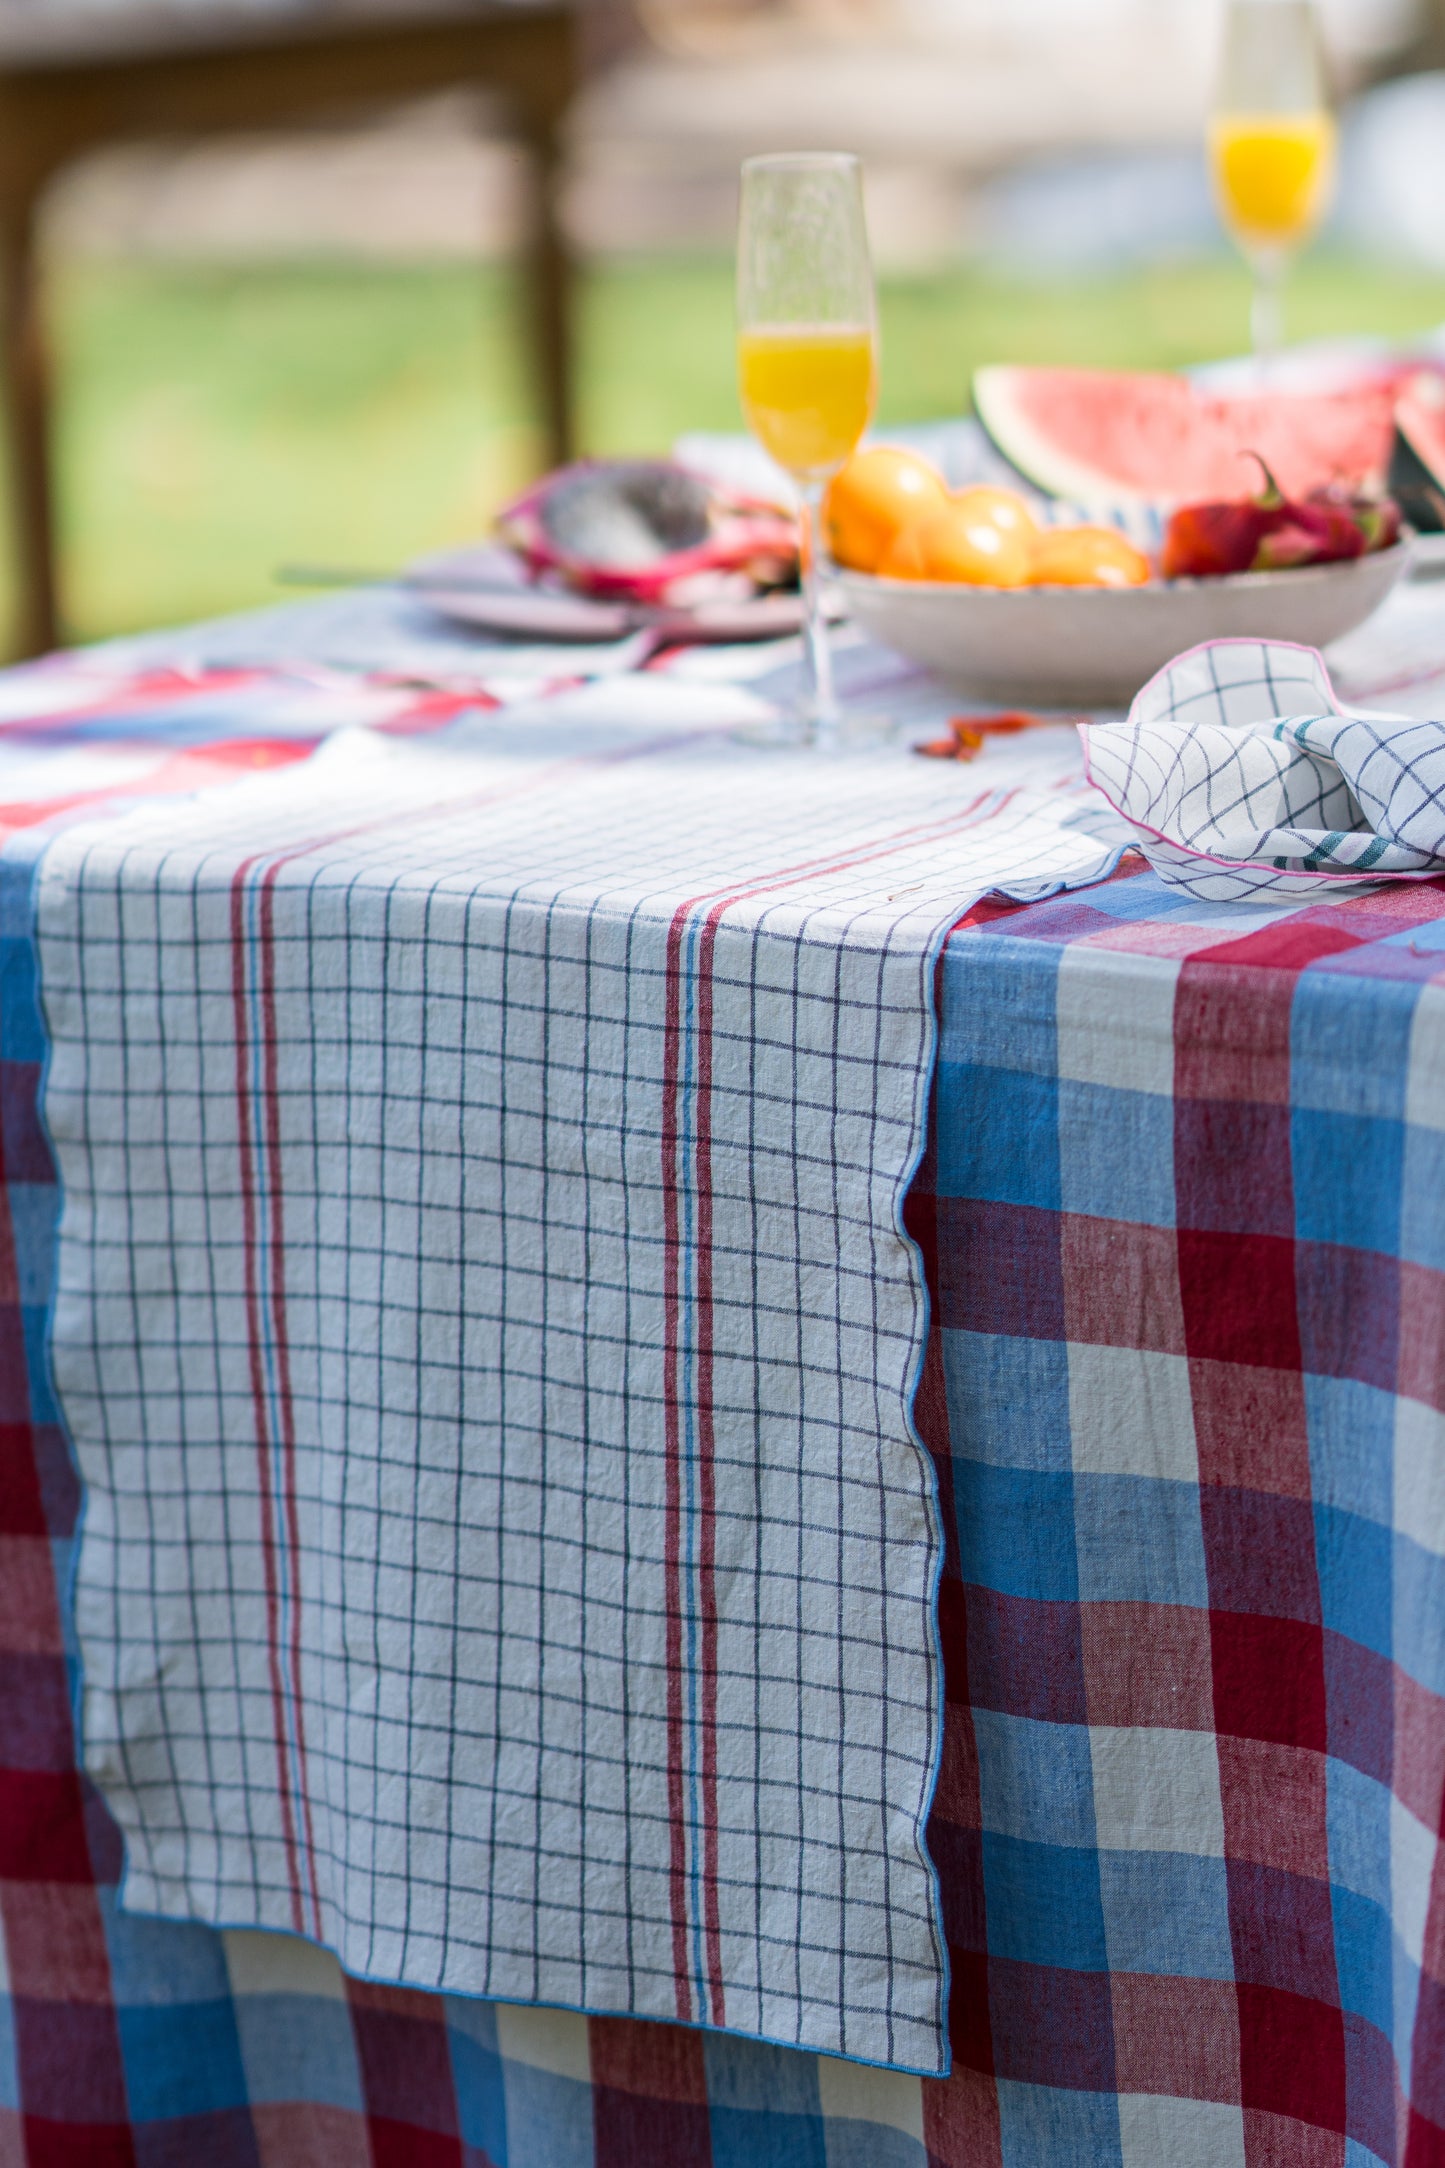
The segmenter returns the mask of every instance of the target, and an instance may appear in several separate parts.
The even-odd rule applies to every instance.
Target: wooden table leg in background
[[[560,220],[561,149],[558,125],[554,120],[532,130],[530,143],[536,194],[528,243],[529,331],[537,367],[546,459],[549,466],[562,465],[575,454],[574,315],[574,272]]]
[[[10,638],[13,651],[26,657],[55,647],[59,638],[49,416],[50,386],[47,336],[36,241],[36,203],[34,195],[18,191],[0,203],[0,388],[11,513],[11,542],[16,598]]]
[[[18,595],[12,650],[24,656],[43,652],[58,641],[49,382],[40,270],[35,246],[36,208],[47,181],[70,162],[108,143],[154,135],[205,135],[287,126],[348,103],[376,105],[474,81],[504,95],[531,150],[534,200],[526,269],[527,363],[541,401],[545,452],[552,463],[569,458],[573,446],[572,271],[559,222],[560,133],[579,80],[577,7],[562,0],[534,7],[455,11],[434,22],[406,16],[331,33],[310,23],[278,42],[88,58],[83,49],[44,65],[0,65],[0,399],[8,460]]]
[[[4,429],[4,460],[11,512],[11,561],[15,567],[15,615],[11,621],[11,643],[19,655],[42,655],[58,641],[54,568],[54,506],[50,468],[50,365],[37,242],[38,185],[19,160],[12,103],[0,90],[0,126],[9,138],[6,169],[0,169],[0,420]]]

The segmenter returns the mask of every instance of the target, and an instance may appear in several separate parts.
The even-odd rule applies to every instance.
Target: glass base
[[[736,741],[769,750],[802,751],[822,757],[836,757],[893,746],[902,742],[899,722],[888,714],[846,711],[835,718],[824,720],[798,712],[782,712],[772,717],[740,725],[732,733]]]

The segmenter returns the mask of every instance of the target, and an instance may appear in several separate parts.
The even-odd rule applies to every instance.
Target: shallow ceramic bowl
[[[1409,566],[1411,544],[1404,542],[1374,555],[1330,565],[1202,580],[1157,581],[1127,589],[1041,587],[1012,590],[887,579],[844,570],[838,576],[852,616],[871,637],[926,668],[950,688],[977,698],[1001,702],[1124,708],[1145,682],[1175,656],[1210,639],[1232,636],[1272,638],[1318,648],[1354,629],[1378,608]]]

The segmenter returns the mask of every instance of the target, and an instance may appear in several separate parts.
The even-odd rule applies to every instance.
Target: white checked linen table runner
[[[45,1104],[66,1187],[54,1369],[89,1493],[77,1592],[87,1763],[125,1831],[131,1909],[313,1935],[357,1974],[421,1987],[704,2023],[930,2073],[945,2069],[943,1954],[923,1833],[941,1727],[932,1602],[939,1554],[930,1473],[908,1413],[924,1324],[922,1277],[898,1215],[922,1137],[932,1052],[931,971],[947,925],[992,886],[1027,895],[1099,877],[1117,856],[1118,824],[1077,784],[990,791],[982,772],[891,755],[833,761],[742,749],[719,730],[669,728],[678,690],[633,682],[624,724],[613,692],[483,719],[423,748],[348,732],[304,768],[60,835],[43,861],[36,904],[52,1059]]]

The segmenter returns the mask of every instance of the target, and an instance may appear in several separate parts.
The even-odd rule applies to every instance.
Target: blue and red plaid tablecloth
[[[938,974],[942,1041],[927,1156],[909,1205],[936,1302],[918,1421],[938,1469],[948,1542],[941,1606],[947,1689],[944,1768],[930,1828],[952,1961],[952,2078],[931,2082],[679,2028],[421,1996],[353,1983],[306,1943],[153,1923],[117,1912],[115,1832],[76,1771],[65,1581],[79,1503],[43,1354],[58,1198],[35,1103],[45,1049],[35,997],[25,841],[0,863],[0,1925],[0,2163],[31,2164],[456,2164],[456,2168],[792,2162],[879,2168],[1196,2168],[1431,2168],[1445,2157],[1445,1889],[1438,1844],[1445,1790],[1445,1321],[1440,1163],[1445,1126],[1445,891],[1431,885],[1283,914],[1195,904],[1137,872],[1082,894],[1010,911],[984,905],[952,936]]]

